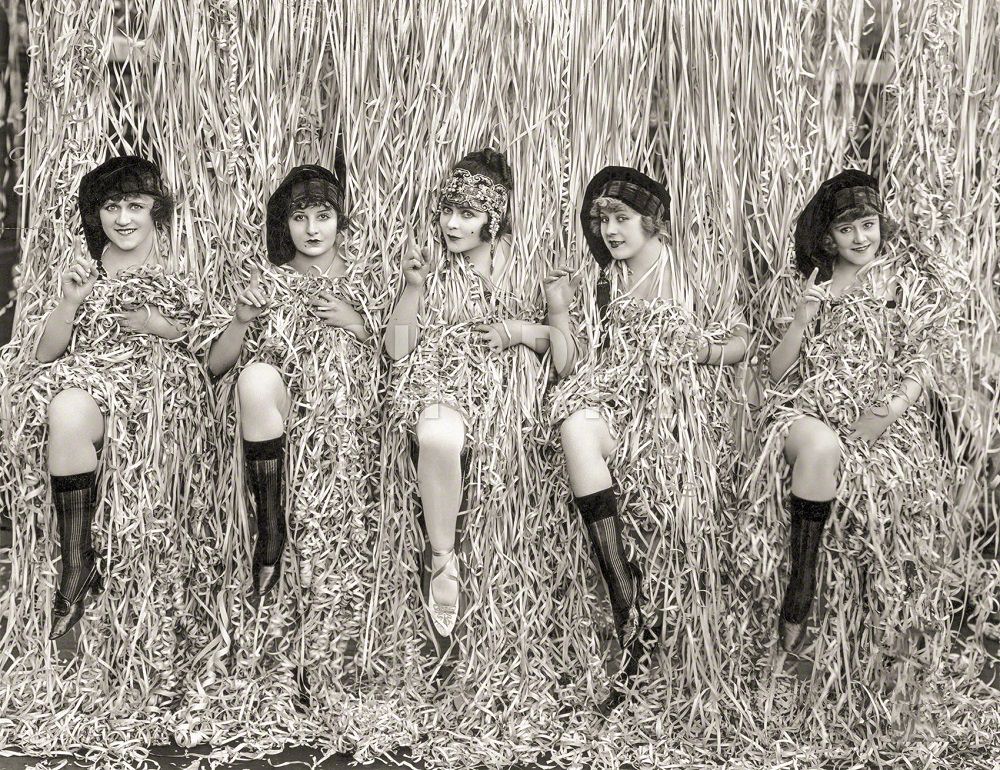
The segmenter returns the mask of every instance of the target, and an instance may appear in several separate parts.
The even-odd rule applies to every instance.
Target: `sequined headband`
[[[876,190],[867,186],[857,186],[838,190],[834,195],[833,208],[834,216],[853,208],[868,206],[878,213],[882,213],[882,204],[880,196]]]
[[[619,180],[613,180],[605,186],[598,197],[607,197],[616,199],[628,205],[640,214],[658,218],[665,218],[665,206],[660,198],[648,190],[635,184]]]
[[[509,198],[509,191],[505,186],[482,174],[473,174],[466,169],[459,168],[455,170],[442,187],[439,198],[438,214],[444,201],[489,214],[489,228],[492,242],[495,242],[502,222],[506,214]]]

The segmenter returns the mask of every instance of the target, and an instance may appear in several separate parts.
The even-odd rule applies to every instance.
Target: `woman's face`
[[[443,201],[440,208],[439,223],[447,250],[451,253],[463,253],[483,244],[480,235],[482,229],[488,222],[488,215],[484,212],[452,203],[447,201]]]
[[[860,267],[866,265],[874,259],[880,244],[880,221],[878,216],[873,214],[859,218],[849,222],[841,222],[831,225],[831,233],[836,247],[838,261],[845,262]]]
[[[152,217],[152,209],[155,201],[152,196],[145,194],[130,194],[119,200],[106,200],[99,211],[103,231],[114,246],[124,252],[132,251],[147,243],[154,236],[155,224]]]
[[[600,218],[600,229],[602,237],[612,257],[616,260],[627,260],[638,254],[649,242],[654,236],[647,233],[642,226],[642,216],[632,208],[622,203],[620,209],[613,213],[602,212]]]
[[[287,222],[291,238],[296,251],[303,256],[313,258],[324,256],[334,247],[338,230],[338,216],[336,210],[328,204],[320,204],[295,209],[289,214]]]

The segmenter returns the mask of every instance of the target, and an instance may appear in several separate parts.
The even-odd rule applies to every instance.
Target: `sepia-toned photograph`
[[[0,60],[0,770],[342,770],[354,767],[453,770],[1000,770],[1000,1],[968,0],[1,0]]]

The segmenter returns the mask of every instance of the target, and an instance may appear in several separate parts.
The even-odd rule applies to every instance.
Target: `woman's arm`
[[[552,361],[558,378],[563,378],[574,369],[579,358],[579,348],[569,309],[582,280],[582,271],[574,273],[567,268],[561,268],[553,271],[545,277],[543,286],[547,304],[548,341],[552,349]]]
[[[208,358],[208,367],[210,374],[214,377],[219,377],[233,367],[240,355],[246,333],[253,321],[244,322],[234,317],[220,336],[212,343]]]
[[[73,323],[76,312],[93,290],[98,278],[98,271],[96,261],[79,255],[61,277],[62,298],[46,319],[43,331],[35,350],[36,360],[45,363],[53,361],[62,355],[68,347],[72,334]]]
[[[239,358],[247,331],[255,319],[261,315],[268,306],[269,302],[267,294],[260,285],[260,271],[256,267],[252,269],[250,281],[238,294],[233,318],[219,337],[212,343],[207,361],[210,374],[214,377],[219,377],[233,367]]]
[[[418,249],[412,233],[408,233],[407,252],[402,263],[402,270],[404,281],[404,288],[387,322],[382,342],[384,348],[391,359],[396,362],[413,351],[419,339],[419,331],[417,320],[421,307],[425,282],[430,270],[430,255],[428,249]]]
[[[700,364],[704,364],[724,366],[738,363],[744,359],[748,348],[748,331],[742,327],[724,343],[717,343],[705,342],[699,350],[696,361]]]
[[[770,354],[768,367],[772,383],[776,384],[782,379],[798,358],[805,332],[818,313],[821,303],[827,296],[825,288],[815,285],[818,274],[818,268],[814,268],[800,296],[794,316],[780,343]]]
[[[39,362],[46,363],[56,360],[65,352],[71,339],[75,314],[80,306],[64,297],[45,319],[43,331],[35,350],[35,357]]]
[[[406,283],[402,292],[387,322],[382,342],[386,352],[393,361],[397,361],[412,352],[419,340],[419,331],[417,320],[423,293],[423,288],[422,284],[418,286]]]

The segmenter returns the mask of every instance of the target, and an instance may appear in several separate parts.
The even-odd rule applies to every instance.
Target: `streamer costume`
[[[167,741],[172,737],[173,709],[184,690],[191,661],[212,634],[212,620],[203,612],[208,589],[200,560],[205,548],[206,491],[212,484],[200,460],[211,455],[206,379],[184,336],[172,342],[122,325],[122,312],[149,305],[183,327],[192,326],[202,305],[200,292],[189,278],[153,262],[125,268],[109,278],[100,259],[108,241],[95,212],[107,200],[142,192],[160,201],[165,193],[156,166],[138,157],[113,158],[82,178],[79,202],[88,247],[101,276],[78,310],[67,352],[49,364],[35,361],[35,349],[43,327],[43,315],[19,341],[21,355],[9,371],[1,432],[7,462],[0,471],[0,497],[12,518],[11,579],[4,596],[3,675],[0,700],[6,719],[0,726],[0,744],[39,754],[89,747],[111,754]],[[98,404],[105,420],[97,472],[49,477],[46,471],[46,410],[55,396],[68,388],[82,389]],[[78,615],[67,616],[74,604],[86,613],[56,645],[47,638],[56,624],[71,625]]]
[[[238,737],[263,747],[315,740],[340,751],[355,746],[354,721],[359,699],[358,664],[371,599],[373,526],[377,523],[380,479],[376,430],[381,400],[381,368],[376,336],[385,299],[372,279],[372,267],[365,258],[344,251],[347,270],[341,275],[305,274],[286,264],[295,254],[286,220],[294,206],[324,201],[338,209],[340,234],[348,221],[343,205],[345,169],[339,162],[335,173],[314,164],[293,168],[270,197],[267,206],[267,251],[270,264],[261,276],[261,285],[269,294],[269,305],[247,331],[238,361],[217,383],[219,419],[226,433],[218,439],[229,448],[224,457],[221,510],[236,512],[222,523],[226,547],[220,555],[218,608],[223,621],[220,635],[205,652],[204,689],[193,694],[185,716],[186,741],[220,743]],[[245,441],[240,436],[235,380],[251,363],[268,364],[279,372],[291,402],[283,436],[265,441]],[[324,290],[360,311],[371,337],[363,343],[349,330],[326,326],[307,302]],[[206,351],[233,317],[232,313],[218,307],[209,325],[214,331],[201,345]],[[269,570],[264,592],[254,590],[261,568]]]
[[[783,622],[807,623],[813,595],[819,585],[822,611],[814,646],[804,651],[813,659],[813,682],[801,683],[801,696],[791,702],[810,704],[810,716],[826,721],[826,729],[860,730],[845,707],[882,708],[894,716],[921,711],[920,694],[940,676],[949,641],[949,603],[955,588],[950,562],[956,533],[949,503],[950,474],[924,397],[909,406],[873,444],[849,439],[854,422],[869,408],[884,407],[908,377],[931,389],[937,380],[933,362],[935,341],[948,334],[951,302],[932,266],[905,239],[883,235],[880,255],[860,270],[856,283],[840,296],[824,301],[814,322],[806,329],[798,359],[780,382],[769,390],[759,418],[755,462],[747,482],[746,500],[753,508],[743,547],[769,556],[753,565],[762,572],[777,568],[780,551],[787,553],[791,574],[780,611]],[[835,500],[813,502],[790,495],[787,509],[781,505],[789,469],[782,452],[790,426],[804,416],[816,417],[837,433],[842,451]],[[874,178],[849,170],[824,183],[802,213],[796,231],[796,257],[800,273],[809,273],[832,222],[846,210],[883,211]],[[796,281],[784,275],[777,286],[785,307],[792,307]],[[759,572],[761,594],[773,591],[773,583]],[[787,326],[791,315],[779,319],[779,327]],[[767,606],[775,596],[758,596]],[[760,609],[759,616],[774,619],[774,615]]]
[[[392,366],[383,434],[383,468],[387,478],[376,560],[379,590],[373,614],[372,665],[389,698],[396,698],[400,729],[412,744],[434,724],[449,725],[448,731],[427,733],[425,748],[457,765],[492,756],[534,757],[538,751],[529,738],[549,731],[554,713],[547,635],[550,617],[546,606],[535,601],[546,578],[540,533],[546,522],[539,495],[540,405],[547,372],[534,352],[520,344],[495,352],[482,342],[474,327],[510,319],[535,320],[536,312],[506,279],[495,284],[477,272],[462,254],[445,253],[426,278],[417,323],[421,334],[415,348]],[[419,452],[414,431],[422,411],[438,403],[458,411],[466,426],[461,462],[463,491],[454,546],[462,567],[456,627],[449,638],[437,637],[426,607],[430,576],[430,545],[425,532],[416,475]],[[490,213],[481,238],[495,246],[504,229],[510,192],[500,173],[470,162],[478,153],[464,158],[442,186],[439,201]]]
[[[587,244],[601,269],[596,298],[601,326],[597,341],[573,374],[554,386],[549,407],[553,427],[572,417],[589,414],[602,417],[618,446],[608,461],[613,487],[574,499],[609,596],[616,635],[623,654],[624,688],[633,680],[644,659],[648,673],[637,685],[647,703],[661,697],[658,687],[682,686],[696,693],[713,690],[710,633],[704,628],[688,628],[688,617],[724,611],[718,583],[709,577],[720,561],[724,514],[712,508],[711,500],[731,499],[732,490],[719,480],[718,464],[732,461],[732,437],[725,424],[728,399],[718,392],[717,374],[695,364],[696,353],[705,340],[720,342],[744,325],[735,314],[728,322],[703,328],[692,310],[675,299],[646,299],[626,292],[626,265],[613,260],[591,209],[597,198],[618,200],[655,221],[668,219],[670,196],[661,185],[633,168],[607,167],[588,183],[580,215]],[[594,676],[593,651],[602,624],[572,635],[578,661],[566,660],[571,678]],[[580,611],[580,574],[586,574],[587,564],[581,561],[576,575],[566,575],[567,607]],[[649,273],[656,286],[662,286],[669,257],[665,245]],[[622,693],[615,684],[600,709],[606,712],[621,703]],[[599,613],[591,594],[589,612]],[[555,505],[565,506],[566,489]],[[648,655],[659,644],[661,657]],[[593,696],[580,695],[583,707]]]

